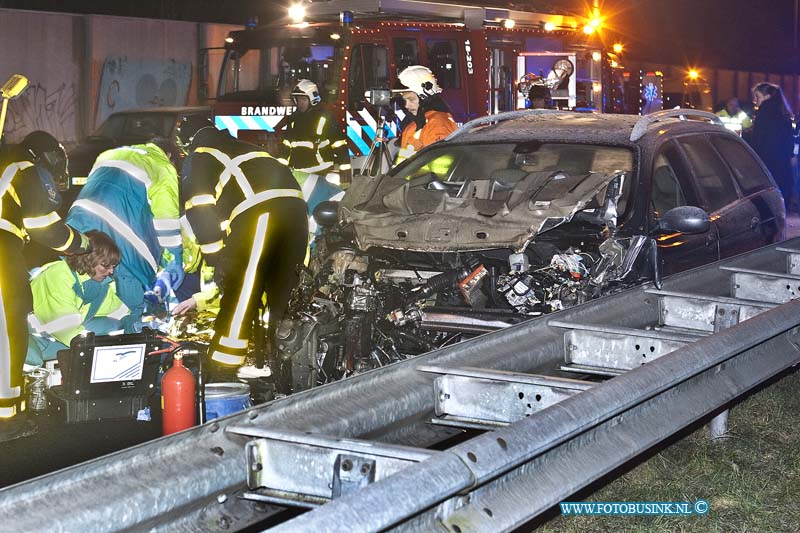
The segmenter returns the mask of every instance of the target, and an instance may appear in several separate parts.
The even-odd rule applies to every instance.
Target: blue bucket
[[[250,396],[250,388],[247,383],[211,383],[205,385],[205,394],[206,420],[222,417],[234,413],[242,411],[252,406],[252,402]]]

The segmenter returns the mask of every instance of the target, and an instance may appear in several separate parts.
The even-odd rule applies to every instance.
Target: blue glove
[[[152,306],[156,306],[164,302],[169,296],[172,290],[171,273],[166,270],[159,273],[153,286],[144,293],[144,298],[146,302]]]
[[[169,273],[169,278],[170,286],[173,290],[179,288],[184,279],[185,275],[182,263],[182,247],[178,247],[170,248],[168,249],[173,259],[164,266],[165,271]]]

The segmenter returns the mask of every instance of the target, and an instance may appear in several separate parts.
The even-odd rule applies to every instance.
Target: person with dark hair
[[[306,205],[299,185],[288,168],[258,147],[232,137],[226,132],[207,127],[196,134],[182,169],[181,198],[186,210],[186,217],[207,264],[215,268],[222,295],[208,354],[213,363],[211,372],[226,374],[244,364],[253,321],[265,292],[269,313],[267,337],[271,347],[277,325],[285,313],[291,293],[298,281],[298,267],[303,263],[307,242]]]
[[[753,148],[767,167],[784,196],[784,200],[787,207],[792,203],[794,192],[794,181],[792,161],[794,146],[794,140],[792,126],[792,114],[780,87],[771,83],[763,82],[753,87],[753,102],[757,107],[753,123],[752,133],[750,142]]]
[[[120,249],[121,261],[114,273],[117,293],[131,311],[125,321],[125,332],[130,333],[141,330],[141,319],[145,306],[145,293],[158,284],[163,293],[177,287],[183,282],[182,249],[177,171],[166,153],[154,143],[113,148],[99,155],[90,173],[86,184],[69,210],[67,221],[80,230],[96,229],[108,233]]]
[[[394,163],[399,164],[424,147],[445,138],[457,128],[456,124],[449,107],[441,97],[442,90],[431,70],[421,65],[413,65],[403,70],[398,76],[399,82],[409,89],[401,92],[405,103],[405,108],[408,114],[401,125],[400,148]]]
[[[19,144],[0,144],[0,442],[31,434],[37,430],[35,424],[17,416],[24,408],[20,397],[23,383],[23,368],[28,340],[26,318],[32,307],[32,299],[23,252],[23,247],[29,238],[64,254],[86,253],[90,248],[89,239],[74,228],[64,223],[56,212],[60,203],[60,196],[55,183],[66,180],[67,159],[63,147],[48,133],[39,131],[28,134]]]
[[[542,83],[539,83],[531,85],[528,95],[528,101],[529,99],[531,109],[548,109],[552,108],[552,97],[550,89]]]
[[[26,360],[27,364],[39,366],[45,361],[55,359],[59,350],[67,349],[73,337],[86,331],[104,334],[121,328],[121,321],[128,313],[128,309],[116,294],[116,286],[111,276],[120,260],[120,250],[107,234],[93,230],[86,233],[92,246],[92,252],[82,255],[72,256],[44,265],[33,274],[30,284],[33,297],[33,310],[28,319],[30,335]]]

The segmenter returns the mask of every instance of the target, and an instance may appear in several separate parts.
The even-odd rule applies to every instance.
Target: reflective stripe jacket
[[[171,249],[170,255],[181,256],[181,240],[179,216],[179,201],[177,172],[164,152],[152,143],[112,149],[100,154],[88,178],[87,182],[68,213],[67,221],[79,229],[99,229],[111,235],[122,253],[121,261],[143,285],[150,285],[154,281],[156,272],[166,249]]]
[[[76,253],[88,247],[88,239],[76,230],[64,223],[56,212],[60,202],[60,196],[49,174],[24,158],[21,149],[13,145],[4,147],[0,162],[0,230],[9,232],[20,238],[20,247],[29,237],[40,243],[61,252]]]
[[[744,111],[740,111],[732,116],[728,113],[727,109],[723,109],[716,113],[726,125],[730,124],[734,126],[739,126],[739,129],[747,129],[752,127],[752,121],[748,115]]]
[[[421,130],[417,130],[417,125],[413,121],[401,132],[400,148],[396,160],[397,165],[424,147],[445,138],[458,128],[451,114],[446,112],[433,110],[424,112],[426,121],[425,125]]]
[[[187,220],[205,258],[210,265],[215,266],[215,261],[223,247],[231,222],[241,213],[273,198],[287,197],[302,198],[302,192],[289,169],[256,146],[229,137],[216,143],[218,147],[198,147],[184,160],[181,193]]]
[[[31,288],[33,296],[33,313],[30,323],[34,331],[50,334],[63,344],[69,346],[71,339],[83,331],[83,326],[92,303],[86,302],[75,292],[76,276],[81,285],[89,279],[90,275],[73,273],[66,261],[62,260],[44,265],[31,280]],[[116,295],[115,285],[112,280],[94,316],[121,319],[128,313],[128,309]]]
[[[345,137],[332,113],[318,104],[304,112],[297,111],[290,116],[283,142],[287,151],[286,162],[293,169],[309,173],[323,173],[327,171],[336,171],[351,169],[348,149]]]
[[[145,184],[149,203],[154,220],[154,224],[160,245],[164,248],[170,248],[180,246],[181,242],[180,238],[178,178],[176,170],[165,153],[155,145],[150,143],[143,145],[137,145],[109,150],[100,154],[95,163],[93,170],[105,166],[115,166],[120,162],[129,164],[145,173],[142,174],[131,168],[130,173],[137,179],[141,179]],[[125,169],[127,165],[118,167]]]

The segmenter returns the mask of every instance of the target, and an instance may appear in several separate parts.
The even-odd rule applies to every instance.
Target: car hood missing
[[[570,221],[577,212],[602,206],[607,186],[621,174],[592,172],[573,175],[563,171],[540,171],[507,176],[503,179],[474,179],[456,183],[439,181],[431,174],[405,181],[383,180],[361,176],[357,177],[342,202],[339,218],[353,224],[357,245],[363,250],[376,247],[404,250],[461,251],[497,248],[521,249],[538,234]]]

